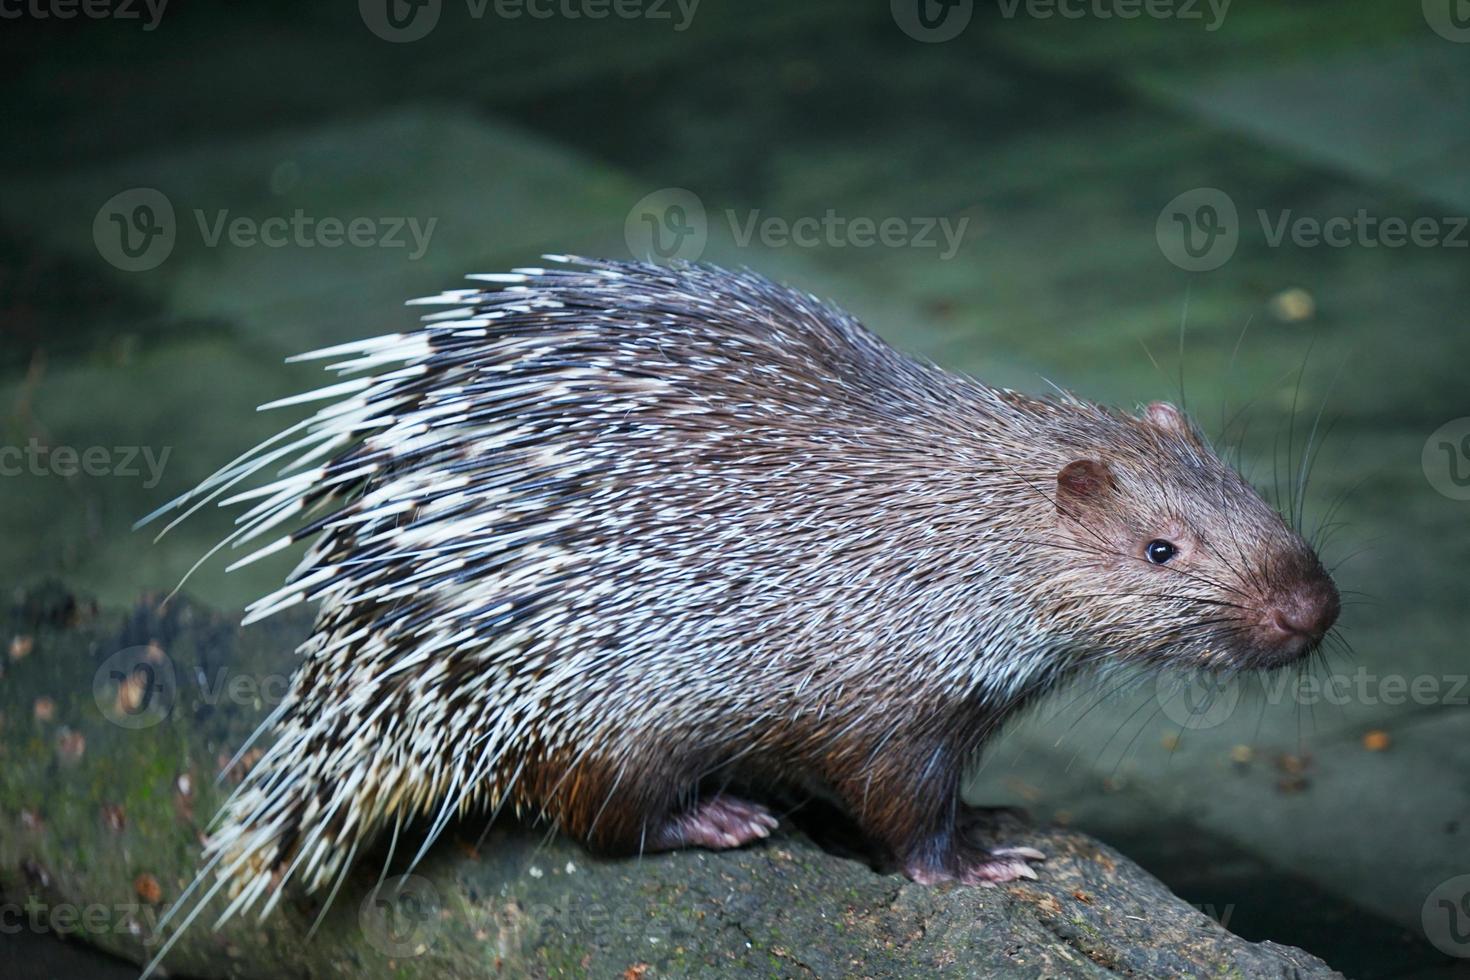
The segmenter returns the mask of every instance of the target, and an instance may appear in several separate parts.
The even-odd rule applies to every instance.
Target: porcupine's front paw
[[[730,849],[766,837],[778,824],[777,818],[765,807],[725,794],[717,794],[699,802],[688,810],[674,816],[653,837],[652,848],[662,850],[690,847],[704,847],[712,849]]]

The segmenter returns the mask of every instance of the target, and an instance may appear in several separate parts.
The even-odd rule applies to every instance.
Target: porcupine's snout
[[[1304,578],[1281,589],[1271,602],[1267,603],[1256,631],[1257,641],[1263,649],[1275,651],[1283,662],[1292,660],[1317,646],[1337,619],[1341,606],[1339,594],[1331,578],[1319,570],[1318,574]]]

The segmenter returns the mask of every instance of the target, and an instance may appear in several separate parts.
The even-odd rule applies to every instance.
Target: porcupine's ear
[[[1162,428],[1175,429],[1187,429],[1189,424],[1186,418],[1177,406],[1165,401],[1155,401],[1147,405],[1142,416],[1147,420]]]
[[[1202,445],[1203,441],[1190,419],[1177,407],[1170,402],[1156,401],[1147,405],[1140,417],[1160,428],[1182,436],[1195,443]]]
[[[1059,516],[1076,520],[1106,504],[1116,491],[1116,484],[1106,463],[1093,459],[1079,459],[1068,463],[1057,473],[1056,504]]]

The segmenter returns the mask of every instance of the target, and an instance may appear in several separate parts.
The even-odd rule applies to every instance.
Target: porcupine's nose
[[[1331,580],[1324,577],[1305,581],[1286,589],[1266,611],[1264,625],[1273,645],[1285,653],[1294,655],[1316,645],[1336,621],[1340,611],[1340,597]]]

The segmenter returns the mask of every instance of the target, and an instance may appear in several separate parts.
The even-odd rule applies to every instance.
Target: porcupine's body
[[[328,407],[211,479],[185,501],[212,499],[265,466],[303,458],[303,466],[252,495],[239,535],[276,548],[315,538],[286,588],[252,606],[252,620],[298,601],[320,601],[318,625],[274,725],[274,745],[247,775],[210,844],[217,874],[246,909],[292,878],[316,889],[344,871],[360,845],[416,816],[433,819],[429,839],[457,812],[506,806],[610,853],[737,844],[766,834],[775,821],[761,806],[719,791],[727,783],[821,787],[916,880],[998,880],[1030,873],[1028,849],[982,851],[958,833],[961,766],[1010,712],[1081,663],[1100,661],[1229,668],[1277,665],[1312,648],[1336,616],[1337,594],[1311,551],[1167,404],[1133,417],[1069,398],[1045,401],[986,386],[899,354],[844,314],[750,274],[578,260],[579,266],[490,277],[491,286],[445,293],[423,329],[317,352],[353,380],[320,393]]]

